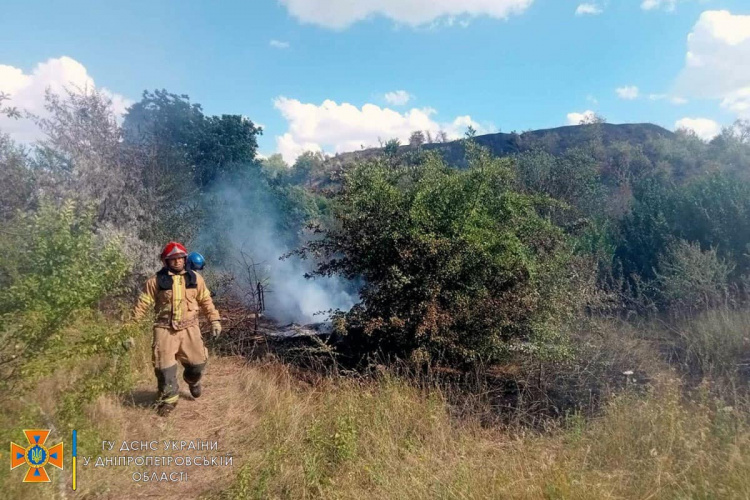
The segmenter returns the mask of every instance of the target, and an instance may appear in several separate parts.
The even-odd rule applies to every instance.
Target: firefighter
[[[157,408],[159,415],[166,416],[175,408],[178,400],[177,362],[184,366],[183,378],[188,385],[193,399],[201,396],[201,377],[207,361],[207,350],[203,343],[198,321],[199,309],[211,323],[212,336],[216,338],[221,332],[220,316],[213,303],[208,289],[202,276],[192,269],[186,269],[187,250],[178,242],[169,242],[162,251],[161,257],[164,267],[147,281],[143,292],[140,296],[133,315],[135,320],[142,318],[150,309],[157,314],[153,329],[152,357],[159,393]]]

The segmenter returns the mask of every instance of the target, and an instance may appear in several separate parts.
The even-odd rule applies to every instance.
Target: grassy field
[[[216,498],[551,498],[589,499],[619,498],[748,498],[750,494],[750,433],[738,409],[700,400],[684,400],[678,380],[666,374],[655,381],[647,396],[621,395],[608,404],[601,417],[588,421],[571,415],[560,429],[542,434],[512,430],[484,429],[473,421],[453,422],[440,394],[426,394],[399,380],[387,376],[375,383],[327,382],[315,387],[297,389],[282,367],[257,368],[246,389],[249,399],[258,401],[259,424],[252,438],[252,447],[235,484]]]
[[[426,390],[386,371],[373,378],[320,377],[302,380],[292,368],[277,361],[249,364],[237,357],[211,358],[203,397],[194,401],[182,386],[182,399],[175,413],[167,419],[157,417],[149,406],[155,393],[148,357],[148,337],[141,337],[130,361],[135,376],[133,389],[121,394],[106,393],[83,405],[74,422],[80,432],[79,455],[101,455],[101,440],[117,441],[178,439],[219,441],[219,453],[232,452],[234,467],[170,468],[166,471],[190,470],[188,482],[136,483],[131,475],[144,467],[80,467],[78,493],[70,491],[70,471],[49,470],[54,483],[44,486],[23,484],[21,471],[0,470],[4,498],[77,498],[190,498],[223,499],[266,498],[521,499],[616,499],[750,498],[750,429],[747,409],[738,397],[730,404],[714,398],[707,383],[687,391],[677,374],[666,369],[654,375],[645,390],[620,392],[592,419],[573,413],[543,431],[510,426],[488,428],[471,416],[456,417],[450,410],[448,395],[437,389]],[[5,408],[2,415],[3,437],[20,442],[24,426],[48,425],[54,429],[50,442],[68,437],[68,427],[61,423],[64,397],[95,363],[90,366],[66,367]]]

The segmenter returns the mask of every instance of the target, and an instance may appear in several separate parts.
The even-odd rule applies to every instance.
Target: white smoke
[[[280,214],[272,196],[260,187],[249,192],[230,185],[223,185],[216,191],[222,203],[222,210],[219,215],[222,231],[227,229],[229,241],[233,249],[233,254],[226,266],[240,281],[248,274],[242,254],[250,257],[257,266],[260,275],[268,280],[268,289],[265,295],[266,314],[280,322],[308,323],[325,321],[328,317],[323,312],[333,309],[349,310],[357,300],[351,284],[342,279],[319,277],[312,279],[305,278],[305,273],[311,271],[312,264],[295,256],[280,260],[282,256],[293,250],[285,244],[284,237],[278,229]],[[202,240],[212,237],[204,234]]]

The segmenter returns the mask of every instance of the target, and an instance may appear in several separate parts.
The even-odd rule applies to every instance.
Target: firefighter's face
[[[172,271],[176,272],[180,272],[185,268],[185,264],[186,260],[185,257],[179,257],[177,258],[167,259],[166,261],[167,265]]]

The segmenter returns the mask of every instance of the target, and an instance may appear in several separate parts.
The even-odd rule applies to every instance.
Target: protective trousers
[[[196,385],[200,380],[207,361],[207,350],[203,343],[199,326],[196,324],[180,330],[175,330],[169,327],[159,326],[154,327],[153,350],[152,360],[156,375],[159,394],[159,403],[176,404],[179,398],[177,375],[177,362],[181,363],[184,368],[183,379],[190,385]]]

